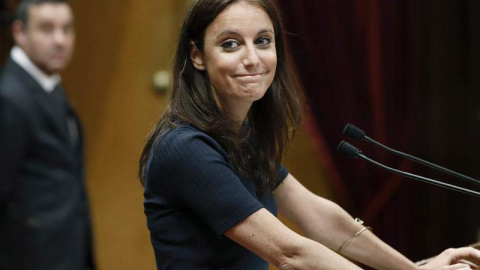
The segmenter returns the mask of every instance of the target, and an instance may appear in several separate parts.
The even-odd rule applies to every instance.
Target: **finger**
[[[474,264],[480,264],[480,251],[476,249],[469,247],[465,247],[463,248],[456,248],[458,249],[451,248],[444,251],[440,254],[432,259],[426,264],[421,266],[423,269],[453,269],[446,266],[448,265],[455,265],[463,260],[468,261],[469,269],[477,269]],[[469,268],[471,264],[472,268]],[[441,267],[445,266],[444,268]]]
[[[459,263],[451,265],[442,267],[441,270],[471,270],[470,266],[467,264]]]
[[[448,256],[450,256],[452,260],[450,261],[453,263],[458,262],[462,260],[466,260],[477,265],[480,264],[480,250],[475,249],[471,247],[461,247],[463,248],[451,249],[446,250]]]
[[[467,260],[462,260],[464,259],[460,260],[457,262],[469,265],[471,269],[478,269],[478,265],[474,263]]]

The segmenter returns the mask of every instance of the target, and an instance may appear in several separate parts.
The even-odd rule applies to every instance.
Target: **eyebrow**
[[[233,35],[238,36],[240,37],[241,35],[237,32],[236,31],[227,29],[227,30],[222,31],[216,38],[218,39],[220,37],[224,35]],[[271,33],[272,35],[274,34],[273,30],[269,29],[270,28],[266,28],[261,30],[257,33],[258,34]]]
[[[53,19],[47,18],[42,18],[38,20],[38,25],[48,25],[46,24],[54,25],[57,23],[52,20]],[[74,26],[74,21],[72,20],[68,20],[70,21],[62,22],[61,21],[62,26]]]

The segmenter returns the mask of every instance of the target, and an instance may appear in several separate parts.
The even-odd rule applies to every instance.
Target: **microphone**
[[[448,174],[466,181],[476,183],[474,184],[480,185],[480,180],[475,179],[457,172],[427,161],[412,155],[408,154],[402,152],[388,147],[372,139],[366,135],[364,131],[349,123],[347,123],[343,131],[344,134],[352,138],[359,140],[363,140],[373,144],[382,148],[398,156],[409,159],[413,161]]]
[[[359,158],[364,161],[377,167],[379,167],[387,171],[409,178],[416,180],[448,189],[467,194],[475,196],[480,197],[480,192],[478,192],[464,188],[453,185],[436,180],[413,174],[389,167],[370,158],[362,154],[362,151],[358,149],[349,143],[345,141],[341,141],[337,148],[337,150],[343,153],[352,158]]]

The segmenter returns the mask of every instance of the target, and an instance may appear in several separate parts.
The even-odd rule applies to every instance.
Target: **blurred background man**
[[[93,269],[92,242],[89,208],[83,178],[84,174],[82,137],[80,125],[76,115],[64,94],[59,73],[67,66],[73,53],[75,37],[73,16],[70,4],[65,0],[26,0],[19,5],[12,27],[13,37],[16,45],[12,49],[0,76],[0,253],[0,269],[41,270],[78,270]]]

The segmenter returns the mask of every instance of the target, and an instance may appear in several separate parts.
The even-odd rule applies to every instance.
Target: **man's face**
[[[26,53],[32,62],[44,72],[48,75],[59,72],[65,68],[71,58],[73,53],[75,36],[72,11],[69,5],[65,3],[45,3],[31,6],[28,13],[28,21],[26,25],[18,24],[14,29],[14,37],[16,42]]]

